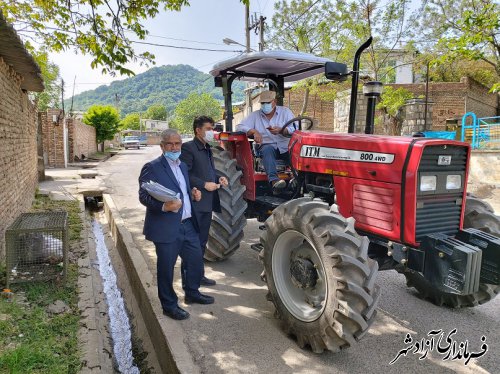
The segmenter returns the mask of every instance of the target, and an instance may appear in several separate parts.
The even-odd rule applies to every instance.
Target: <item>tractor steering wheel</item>
[[[285,134],[284,132],[286,128],[295,122],[299,121],[299,130],[302,130],[302,121],[304,120],[309,122],[309,124],[306,128],[306,130],[311,130],[314,124],[314,123],[312,118],[307,116],[299,116],[294,118],[293,118],[285,123],[281,129],[279,134],[285,137],[290,137],[293,135],[289,134]]]

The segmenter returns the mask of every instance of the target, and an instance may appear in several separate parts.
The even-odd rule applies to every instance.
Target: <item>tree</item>
[[[380,109],[388,119],[389,125],[385,130],[389,135],[401,135],[402,119],[401,114],[401,109],[406,102],[408,100],[414,97],[413,93],[403,88],[395,89],[387,85],[382,92],[381,100],[377,106],[377,109]]]
[[[294,0],[290,2],[282,1],[275,3],[275,11],[270,32],[270,42],[273,47],[287,49],[292,49],[323,56],[339,62],[343,62],[351,66],[355,52],[371,35],[373,39],[372,45],[362,57],[361,68],[363,73],[370,76],[371,80],[379,80],[388,83],[394,80],[396,68],[395,59],[396,54],[413,56],[413,49],[411,43],[401,51],[401,44],[411,39],[414,22],[414,17],[408,12],[410,0],[388,0],[383,2],[379,0],[331,0],[301,1]],[[309,92],[316,92],[318,80],[310,79],[297,84],[296,88],[304,88],[304,100],[301,114],[306,111]],[[336,92],[340,86],[331,84],[333,94],[328,96],[335,96]]]
[[[283,0],[275,3],[275,12],[272,19],[272,25],[269,32],[269,39],[268,44],[273,48],[299,51],[324,56],[329,54],[332,49],[332,30],[338,23],[338,17],[325,17],[324,14],[332,8],[333,4],[331,0],[293,0],[289,2]],[[310,89],[317,83],[314,79],[307,79],[294,87],[294,89],[304,89],[303,105],[299,115],[303,115],[307,109]]]
[[[127,114],[125,118],[120,121],[120,128],[124,130],[126,129],[135,130],[140,130],[140,114],[136,112],[134,113]]]
[[[192,128],[194,117],[203,115],[209,116],[216,120],[220,118],[222,112],[220,103],[208,93],[204,93],[200,94],[193,92],[185,99],[180,102],[175,109],[174,113],[175,117],[172,126],[177,128],[180,132],[185,133],[192,132]]]
[[[41,69],[44,85],[44,91],[33,94],[38,103],[38,110],[43,111],[47,110],[49,108],[60,108],[61,91],[61,87],[58,81],[60,77],[59,68],[58,66],[49,60],[47,51],[44,49],[37,51],[28,44],[27,48]]]
[[[494,0],[427,0],[421,9],[420,30],[424,39],[434,44],[434,50],[442,53],[438,61],[443,64],[448,65],[462,59],[473,61],[481,61],[492,67],[495,71],[496,84],[492,84],[492,89],[500,90],[500,40],[500,4]]]
[[[132,46],[132,42],[128,35],[132,35],[139,40],[144,40],[148,33],[142,22],[149,18],[153,18],[162,10],[178,11],[184,6],[189,6],[189,0],[137,0],[133,1],[123,0],[85,0],[73,1],[59,0],[43,1],[21,0],[0,0],[0,8],[8,22],[12,23],[20,35],[35,40],[49,49],[56,52],[73,48],[76,52],[94,57],[91,65],[94,69],[100,67],[104,73],[133,75],[132,71],[125,67],[127,62],[139,60],[143,63],[153,62],[155,56],[148,52],[137,54]],[[240,0],[246,4],[250,0]]]
[[[156,120],[160,120],[165,121],[167,118],[167,111],[165,106],[161,104],[154,104],[147,109],[144,115],[144,118]]]
[[[94,105],[88,109],[83,118],[83,122],[96,128],[96,139],[98,143],[102,143],[106,140],[111,140],[119,129],[119,115],[118,111],[115,107],[111,106]]]

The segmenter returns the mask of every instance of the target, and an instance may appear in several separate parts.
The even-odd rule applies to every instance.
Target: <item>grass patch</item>
[[[57,281],[28,283],[11,285],[15,295],[13,300],[0,299],[0,373],[62,373],[77,373],[80,368],[80,355],[77,334],[79,326],[80,315],[77,304],[78,300],[77,286],[78,276],[78,268],[76,264],[70,263],[68,268],[66,285]],[[64,210],[68,212],[70,248],[79,242],[83,227],[80,216],[80,209],[78,201],[53,201],[43,196],[36,196],[33,206],[33,211],[51,211]],[[70,307],[70,311],[57,315],[52,315],[46,312],[46,307],[57,300],[62,300]]]

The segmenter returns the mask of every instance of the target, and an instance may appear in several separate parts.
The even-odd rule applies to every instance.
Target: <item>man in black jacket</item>
[[[212,211],[221,212],[220,202],[217,190],[222,186],[227,186],[228,182],[225,177],[217,176],[212,155],[212,151],[209,142],[214,140],[214,133],[213,128],[214,122],[212,118],[205,116],[199,116],[194,119],[193,125],[194,139],[182,145],[181,160],[187,165],[190,183],[192,187],[195,187],[202,191],[202,199],[198,202],[193,202],[193,209],[197,217],[200,229],[199,240],[204,254],[208,239],[212,216]],[[201,285],[209,286],[217,284],[214,280],[206,278],[203,270],[203,275],[201,281]]]

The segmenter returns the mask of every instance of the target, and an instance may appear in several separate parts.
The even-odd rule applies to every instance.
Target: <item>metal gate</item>
[[[462,125],[461,140],[470,143],[473,149],[500,149],[500,116],[479,118],[472,112],[467,112],[462,118]],[[471,123],[467,124],[469,117]]]

